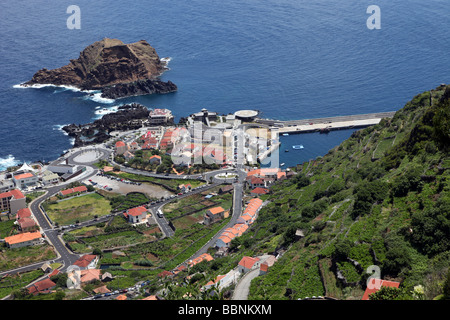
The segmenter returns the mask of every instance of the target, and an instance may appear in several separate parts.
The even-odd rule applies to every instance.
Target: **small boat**
[[[284,166],[285,164],[286,163],[281,163],[280,166]]]
[[[288,133],[284,133],[283,136],[289,136],[289,134]]]
[[[302,149],[304,149],[304,146],[302,145],[296,145],[292,146],[292,148],[297,150]]]
[[[289,150],[287,149],[285,149],[285,152],[289,152]]]

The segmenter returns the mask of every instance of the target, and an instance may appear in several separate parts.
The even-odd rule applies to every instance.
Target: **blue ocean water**
[[[259,109],[267,118],[296,119],[397,110],[415,95],[450,81],[450,35],[448,31],[450,9],[446,0],[419,1],[381,0],[230,0],[114,1],[108,0],[78,1],[17,0],[0,3],[0,169],[6,165],[25,161],[52,160],[71,147],[71,140],[58,129],[67,123],[88,123],[97,117],[96,108],[110,107],[129,102],[138,102],[150,107],[170,108],[177,118],[206,108],[225,114],[244,108]],[[35,72],[44,67],[50,69],[65,65],[88,45],[105,37],[117,38],[127,43],[145,39],[153,46],[161,57],[171,57],[170,68],[161,78],[178,84],[179,92],[172,94],[137,97],[105,103],[94,101],[82,93],[60,88],[21,89],[14,86],[30,79]],[[317,134],[291,136],[288,143],[303,143],[306,152],[280,154],[282,161],[291,166],[323,154],[352,134],[350,130],[321,135]],[[377,4],[381,10],[381,30],[369,30],[366,26],[367,6]],[[81,30],[67,29],[67,6],[77,4],[81,11]]]

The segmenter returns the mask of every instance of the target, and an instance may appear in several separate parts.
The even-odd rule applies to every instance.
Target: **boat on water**
[[[295,145],[293,146],[292,147],[292,148],[297,150],[304,149],[304,146],[302,145]]]
[[[289,152],[289,150],[287,149],[285,149],[285,152]]]
[[[281,163],[280,166],[284,166],[285,164],[286,163]]]
[[[289,134],[288,133],[284,133],[283,136],[289,136]]]

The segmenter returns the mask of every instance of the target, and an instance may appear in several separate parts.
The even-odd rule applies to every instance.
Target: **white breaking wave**
[[[21,162],[14,158],[14,156],[10,154],[5,158],[0,158],[0,171],[4,171],[5,170],[9,167],[17,165]]]
[[[165,64],[164,65],[165,68],[170,70],[170,68],[168,66],[169,62],[173,59],[170,57],[164,57],[166,58],[161,58],[160,61],[161,61]]]
[[[53,125],[53,130],[61,131],[63,134],[67,136],[69,134],[62,129],[65,125],[66,126],[70,124],[65,124],[63,125]]]
[[[114,99],[106,98],[101,97],[101,92],[95,91],[85,91],[89,93],[85,98],[99,103],[106,104],[111,104],[115,102],[115,100]]]
[[[52,87],[57,88],[63,90],[55,90],[54,93],[57,93],[69,90],[73,92],[79,92],[88,94],[84,97],[84,98],[100,103],[105,104],[109,104],[114,103],[114,99],[105,98],[101,97],[101,93],[100,91],[90,90],[82,90],[76,87],[72,86],[64,85],[42,84],[37,84],[29,85],[25,86],[24,83],[20,83],[22,84],[13,85],[13,88],[17,88],[26,89],[26,88],[39,89],[47,87]]]
[[[122,104],[120,105],[116,105],[111,107],[105,108],[99,107],[101,106],[96,107],[96,111],[94,112],[96,116],[95,119],[99,119],[103,116],[107,114],[113,113],[118,111],[118,109]]]

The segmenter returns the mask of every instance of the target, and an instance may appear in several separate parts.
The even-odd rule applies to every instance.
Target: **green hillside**
[[[379,124],[356,132],[347,140],[324,156],[299,166],[296,177],[273,186],[269,199],[271,203],[262,209],[256,224],[244,235],[253,253],[272,252],[283,253],[280,259],[270,268],[268,273],[253,280],[251,285],[249,299],[296,299],[315,296],[326,296],[342,299],[361,299],[366,286],[366,280],[372,274],[365,272],[369,266],[378,266],[381,270],[381,278],[401,282],[403,297],[413,297],[411,292],[416,285],[424,286],[424,299],[432,299],[442,294],[450,263],[450,199],[449,188],[450,160],[449,156],[450,140],[450,87],[441,86],[435,89],[416,96],[391,119],[383,119]],[[296,229],[304,231],[304,237],[300,239],[295,238]]]

